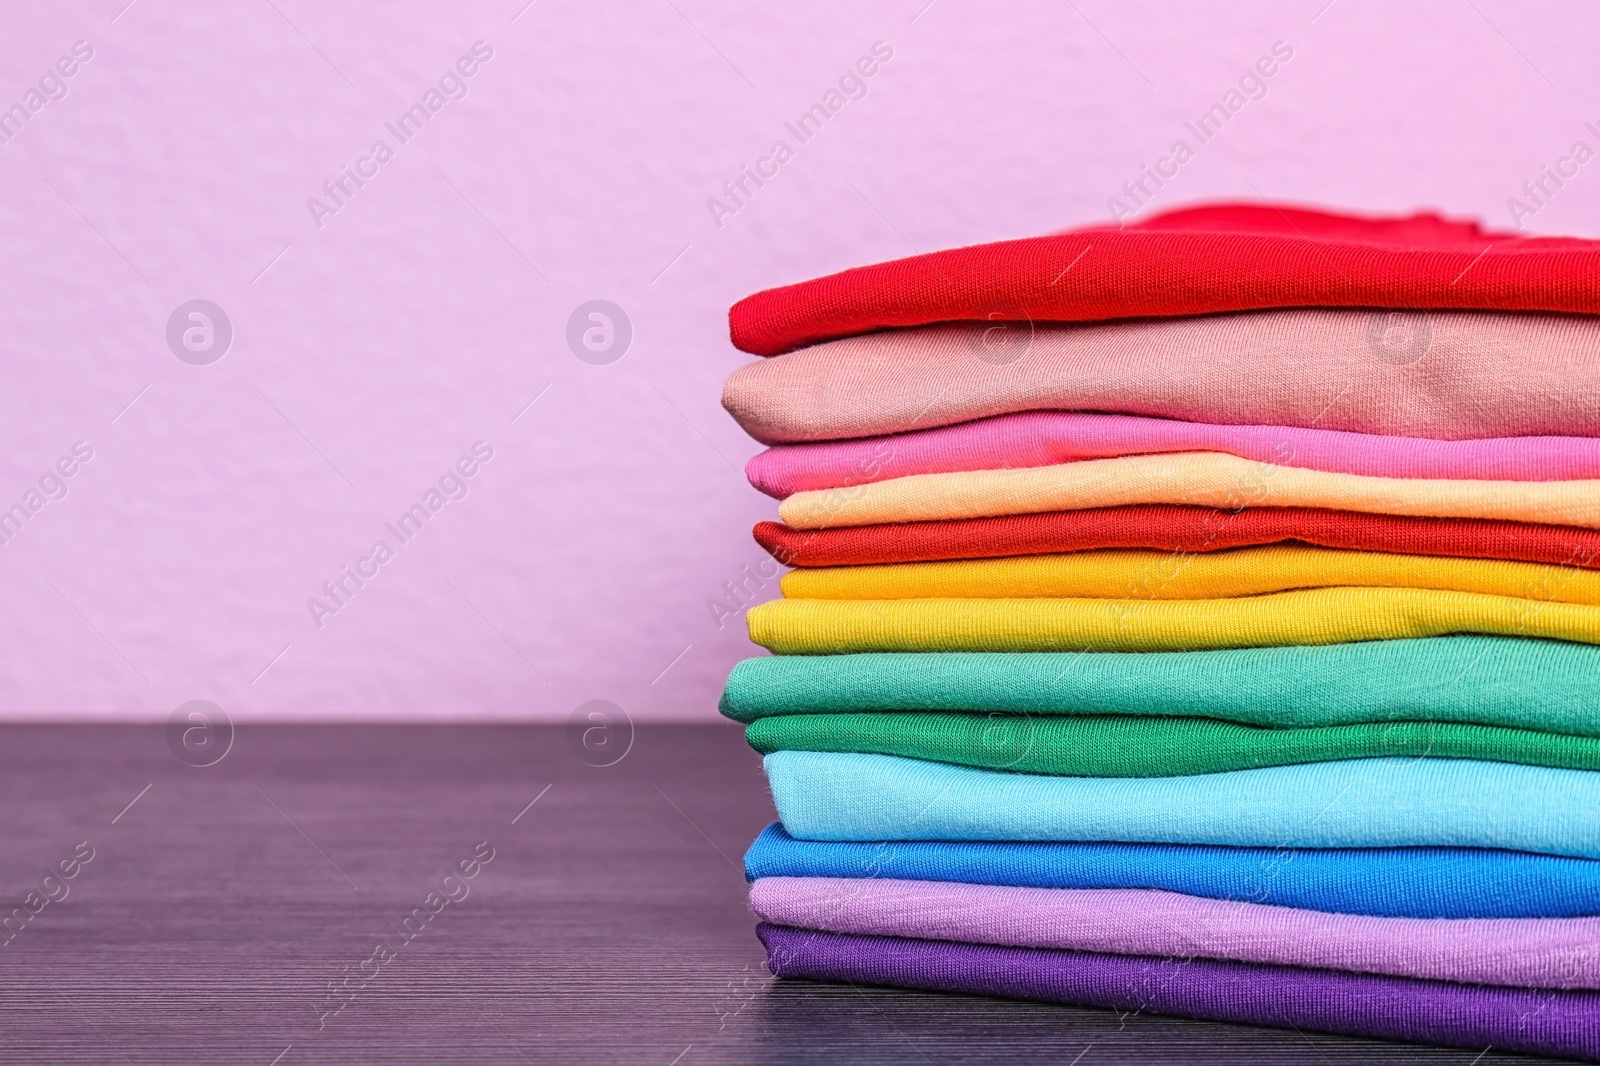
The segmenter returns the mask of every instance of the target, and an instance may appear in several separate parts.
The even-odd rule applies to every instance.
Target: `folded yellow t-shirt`
[[[1089,598],[848,600],[784,599],[763,604],[747,612],[751,640],[779,654],[833,654],[866,652],[1017,651],[1173,651],[1241,647],[1312,645],[1467,633],[1546,638],[1600,645],[1600,607],[1466,592],[1403,588],[1322,588],[1243,597],[1190,600],[1094,599]]]
[[[1302,506],[1408,516],[1486,518],[1600,528],[1600,480],[1533,482],[1386,478],[1277,466],[1221,453],[1195,452],[1081,461],[1039,468],[924,474],[848,487],[795,493],[780,504],[779,517],[792,528],[808,529],[1019,514],[1148,503],[1186,504],[1235,509],[1253,506]]]
[[[1600,605],[1600,571],[1543,564],[1352,551],[1302,546],[1266,546],[1219,552],[1189,553],[1137,550],[1099,550],[1060,554],[957,561],[800,569],[783,576],[782,593],[790,599],[870,599],[1079,597],[1181,600],[1249,596],[1300,589],[1348,586],[1450,590],[1547,601]]]

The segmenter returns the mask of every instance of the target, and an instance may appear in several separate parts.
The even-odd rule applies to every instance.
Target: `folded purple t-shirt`
[[[1600,1061],[1600,993],[1517,989],[1206,959],[1168,959],[841,934],[762,924],[756,930],[769,952],[769,966],[776,976],[1004,997],[1479,1049],[1487,1047]]]

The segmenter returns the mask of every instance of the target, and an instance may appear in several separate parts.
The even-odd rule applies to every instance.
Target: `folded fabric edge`
[[[1149,1013],[1471,1048],[1486,1047],[1595,1059],[1600,1056],[1600,996],[1586,992],[1504,989],[1405,978],[1202,959],[1174,963],[1158,959],[826,933],[764,923],[755,930],[768,952],[768,966],[775,976],[1032,1000],[1137,1013]]]
[[[763,717],[746,728],[746,743],[763,756],[782,750],[829,754],[876,754],[1021,775],[1130,778],[1173,777],[1366,758],[1426,758],[1463,760],[1600,772],[1600,738],[1468,723],[1387,720],[1338,726],[1278,727],[1191,716],[1094,715],[1012,715],[989,713],[893,711],[820,713]]]
[[[1539,435],[1451,440],[1252,423],[1230,424],[1144,415],[1039,408],[987,416],[942,426],[868,437],[775,444],[749,459],[744,469],[756,489],[779,501],[797,492],[846,489],[915,474],[1040,467],[1084,460],[1189,451],[1218,451],[1267,464],[1383,477],[1529,481],[1600,478],[1600,438],[1565,435]]]
[[[1592,949],[1600,918],[1425,918],[1353,915],[1267,902],[1220,899],[1164,889],[1075,888],[1004,886],[890,877],[869,879],[816,876],[768,876],[753,881],[749,906],[761,922],[828,932],[1177,959],[1208,958],[1409,977],[1512,988],[1600,989],[1600,957]]]
[[[746,621],[751,641],[777,654],[1114,651],[1121,652],[1190,651],[1361,643],[1393,639],[1422,639],[1462,634],[1547,639],[1600,646],[1600,607],[1476,593],[1404,588],[1371,588],[1340,586],[1211,599],[1161,600],[1082,597],[969,599],[956,598],[884,600],[773,600],[747,610]]]
[[[779,518],[792,529],[822,530],[904,523],[960,520],[1151,504],[1203,506],[1230,512],[1256,506],[1310,508],[1418,518],[1473,519],[1600,528],[1599,479],[1547,481],[1470,480],[1383,477],[1256,463],[1225,452],[1206,450],[1088,459],[1042,466],[907,475],[844,489],[796,492],[778,505]]]
[[[1413,517],[1298,507],[1252,507],[1237,511],[1185,504],[1137,504],[969,519],[948,519],[805,530],[774,521],[761,521],[752,528],[753,540],[782,565],[799,568],[947,561],[1110,549],[1152,550],[1188,554],[1276,544],[1306,544],[1320,547],[1456,558],[1496,559],[1600,570],[1600,533],[1578,527],[1489,519]]]

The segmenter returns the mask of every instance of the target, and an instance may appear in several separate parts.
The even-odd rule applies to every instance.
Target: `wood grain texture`
[[[573,754],[562,727],[243,726],[227,758],[202,770],[178,762],[158,728],[122,726],[10,726],[0,733],[0,901],[8,914],[77,843],[89,841],[96,855],[0,952],[0,1063],[166,1063],[442,1063],[885,1063],[1334,1062],[1474,1063],[1517,1060],[1502,1056],[1032,1004],[899,991],[772,982],[765,972],[739,864],[743,848],[773,815],[756,758],[732,726],[641,727],[629,754],[613,767],[588,766]],[[408,942],[396,928],[482,840],[496,856]],[[393,954],[338,1014],[327,1018],[329,983],[358,972],[380,942]]]

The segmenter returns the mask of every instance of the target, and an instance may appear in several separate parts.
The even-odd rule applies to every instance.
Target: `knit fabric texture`
[[[1372,758],[1175,777],[1137,778],[1049,777],[981,770],[883,755],[781,751],[764,757],[764,768],[781,821],[793,836],[816,840],[1085,840],[1330,848],[1424,846],[1499,848],[1600,859],[1600,775],[1581,771],[1464,760]]]
[[[756,541],[778,561],[789,566],[812,567],[1013,556],[1102,549],[1149,549],[1175,553],[1194,553],[1296,541],[1331,548],[1467,558],[1488,558],[1553,564],[1584,569],[1600,568],[1600,532],[1571,527],[1476,519],[1419,518],[1308,508],[1251,507],[1233,512],[1198,506],[1152,504],[925,522],[884,524],[823,530],[796,530],[775,522],[760,522],[753,528]]]
[[[1225,959],[1483,984],[1558,989],[1600,989],[1600,918],[1536,919],[1427,919],[1356,916],[1239,901],[1224,901],[1157,890],[1024,888],[894,879],[768,877],[753,882],[749,906],[762,922],[832,932],[1160,957]]]
[[[1420,720],[1306,728],[1268,728],[1201,718],[1130,716],[1010,715],[904,711],[883,713],[783,715],[760,719],[747,728],[746,741],[762,755],[784,750],[881,754],[1015,773],[1093,777],[1150,777],[1207,774],[1242,769],[1377,757],[1422,757],[1481,760],[1589,771],[1600,770],[1600,738]]]
[[[1483,518],[1595,528],[1600,525],[1600,480],[1530,482],[1384,478],[1267,465],[1212,451],[1090,460],[1038,468],[913,475],[854,487],[793,494],[778,506],[780,519],[798,529],[969,518],[1145,503],[1196,504],[1233,510],[1253,506],[1296,506],[1422,517]]]
[[[1293,427],[1220,425],[1147,417],[1044,411],[1004,415],[954,426],[858,440],[780,445],[754,456],[745,466],[750,481],[758,490],[780,499],[799,491],[846,487],[915,474],[1036,467],[1088,459],[1187,451],[1222,452],[1261,463],[1380,477],[1534,481],[1600,478],[1600,437],[1524,437],[1447,441]]]
[[[1510,1050],[1600,1060],[1600,993],[1508,988],[1199,958],[1170,959],[830,933],[763,924],[756,929],[768,951],[768,967],[779,977],[899,987],[1023,999],[1232,1022],[1484,1049]]]
[[[1024,323],[1189,315],[1273,307],[1436,308],[1600,313],[1600,293],[1593,279],[1600,266],[1600,244],[1573,238],[1532,238],[1482,230],[1477,224],[1424,215],[1374,219],[1248,204],[1220,204],[1174,212],[1122,227],[1097,226],[1056,235],[966,247],[877,264],[755,294],[737,302],[728,312],[732,343],[754,354],[772,355],[831,338],[933,322],[1007,320]]]
[[[863,652],[1015,651],[1165,651],[1322,644],[1473,633],[1600,643],[1600,607],[1462,592],[1400,588],[1328,588],[1219,599],[1181,600],[1115,599],[1033,599],[777,600],[748,610],[747,623],[752,641],[780,654],[829,654]]]
[[[1301,546],[1266,546],[1192,555],[1122,549],[990,559],[795,570],[783,576],[780,590],[790,599],[1121,598],[1157,600],[1225,598],[1310,588],[1349,587],[1436,589],[1486,594],[1545,602],[1600,604],[1600,573],[1577,568],[1503,561],[1403,555]]]
[[[743,857],[748,880],[774,877],[893,878],[1041,888],[1158,889],[1190,895],[1346,914],[1422,918],[1536,918],[1600,916],[1600,861],[1476,848],[1426,847],[1320,849],[1147,843],[933,842],[916,841],[824,842],[797,840],[776,822],[762,832]]]
[[[734,666],[719,705],[724,716],[746,723],[771,715],[896,711],[963,711],[1039,715],[1091,714],[1201,717],[1283,728],[1411,721],[1470,723],[1584,736],[1600,736],[1600,648],[1581,644],[1509,638],[1447,637],[1433,639],[1175,653],[998,653],[870,654],[753,657]]]
[[[1600,320],[1580,316],[1355,310],[1289,310],[1091,325],[1034,325],[998,360],[983,345],[993,326],[940,325],[852,336],[780,357],[749,363],[726,379],[721,402],[745,430],[763,443],[839,440],[908,432],[1015,412],[1054,410],[1153,416],[1203,423],[1308,427],[1439,440],[1531,436],[1595,436],[1600,422]]]

